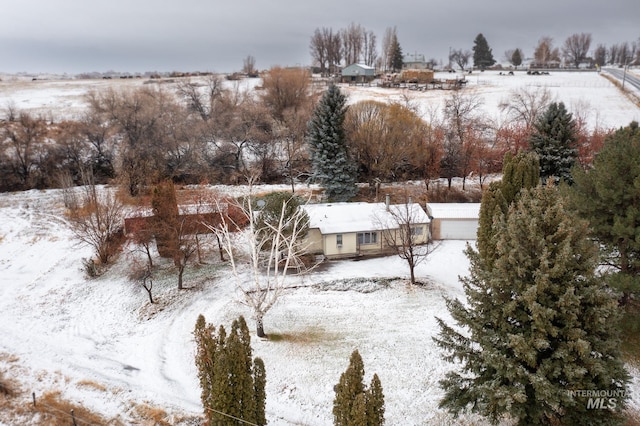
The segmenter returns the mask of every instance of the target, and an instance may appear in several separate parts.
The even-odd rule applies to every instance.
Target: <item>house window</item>
[[[336,237],[336,243],[337,247],[342,247],[343,241],[342,234],[337,234]]]
[[[416,226],[411,228],[411,234],[414,236],[419,236],[423,235],[423,227],[421,226]]]
[[[357,234],[357,240],[359,245],[368,244],[377,244],[377,232],[363,232]]]

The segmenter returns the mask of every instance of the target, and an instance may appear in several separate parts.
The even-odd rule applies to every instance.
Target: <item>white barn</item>
[[[477,236],[477,232],[479,224],[479,217],[480,203],[427,203],[427,212],[431,219],[431,237],[435,240],[475,240]]]

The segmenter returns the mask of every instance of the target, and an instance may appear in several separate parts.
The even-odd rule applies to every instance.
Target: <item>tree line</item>
[[[341,68],[355,63],[359,63],[374,67],[381,73],[400,71],[403,67],[403,50],[399,42],[397,27],[387,27],[383,36],[378,54],[377,39],[375,34],[356,23],[351,23],[347,28],[336,30],[324,27],[315,29],[309,45],[312,64],[322,76],[337,74]],[[558,67],[562,62],[567,66],[576,68],[585,63],[592,66],[640,64],[640,40],[620,42],[611,45],[599,44],[591,51],[593,36],[589,33],[574,33],[567,37],[560,47],[555,47],[553,37],[544,36],[539,39],[531,57],[533,67]],[[474,68],[484,69],[494,65],[497,61],[485,36],[480,32],[474,40],[471,50],[463,48],[449,49],[448,64],[439,64],[443,69],[451,69],[455,64],[463,71],[468,67],[471,59]],[[522,48],[518,47],[504,51],[503,59],[516,68],[523,64],[527,57]],[[439,60],[432,58],[425,63],[433,69],[437,69]]]
[[[94,183],[118,182],[133,196],[146,192],[159,182],[234,184],[245,180],[243,176],[258,175],[262,183],[289,183],[294,190],[294,182],[305,181],[314,173],[312,118],[324,89],[312,85],[308,70],[275,67],[263,74],[262,87],[247,92],[214,76],[198,81],[186,79],[178,83],[174,91],[161,88],[145,87],[130,91],[91,92],[86,98],[87,110],[79,120],[55,121],[10,108],[0,126],[0,191],[9,191],[82,185],[83,173],[90,172]],[[481,97],[462,91],[450,91],[441,110],[420,111],[410,98],[395,102],[363,101],[347,106],[341,128],[344,133],[345,159],[354,170],[350,179],[369,183],[404,180],[423,180],[428,187],[432,179],[477,176],[481,179],[500,170],[503,155],[507,151],[515,152],[528,142],[533,123],[553,100],[546,89],[515,89],[500,105],[509,119],[499,123],[483,114]],[[586,164],[600,145],[605,133],[602,129],[590,130],[577,110],[577,145],[579,161]]]

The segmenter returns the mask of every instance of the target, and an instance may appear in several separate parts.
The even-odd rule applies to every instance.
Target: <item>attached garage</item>
[[[428,203],[427,206],[428,213],[431,219],[431,235],[434,240],[475,240],[477,232],[478,226],[480,203]]]

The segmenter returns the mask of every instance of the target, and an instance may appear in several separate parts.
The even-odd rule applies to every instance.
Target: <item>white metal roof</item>
[[[427,208],[432,218],[437,219],[478,219],[479,217],[480,203],[428,203]]]
[[[388,211],[385,203],[370,203],[360,202],[350,203],[342,202],[340,203],[310,204],[302,206],[310,217],[310,228],[318,228],[322,234],[330,234],[369,231],[387,229],[393,229],[398,227],[398,221],[392,213],[396,211],[396,216],[402,217],[410,217],[412,223],[421,224],[430,222],[429,217],[418,203],[409,204],[409,212],[405,211],[405,204],[390,205]]]

